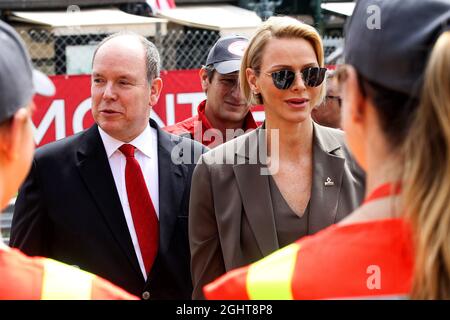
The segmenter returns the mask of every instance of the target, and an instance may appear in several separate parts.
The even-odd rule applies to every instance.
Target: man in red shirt
[[[241,98],[239,83],[239,75],[240,63],[246,47],[248,43],[248,39],[242,36],[233,35],[220,38],[211,49],[208,55],[205,66],[201,68],[199,75],[201,80],[202,88],[205,92],[207,98],[198,105],[198,114],[181,122],[174,124],[163,129],[175,135],[187,136],[198,141],[211,148],[221,144],[239,135],[248,130],[255,129],[257,126],[250,111],[250,106]]]

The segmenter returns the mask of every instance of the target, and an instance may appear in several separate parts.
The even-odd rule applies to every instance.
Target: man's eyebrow
[[[221,78],[233,79],[237,79],[238,78],[238,74],[223,74],[222,73]]]
[[[135,76],[134,78],[133,74],[122,74],[115,78],[118,79],[135,80]],[[92,75],[94,77],[102,77],[103,75],[101,73],[97,72],[93,72]]]
[[[135,77],[131,74],[122,74],[124,75],[121,75],[117,78],[121,79],[134,80],[135,80]]]

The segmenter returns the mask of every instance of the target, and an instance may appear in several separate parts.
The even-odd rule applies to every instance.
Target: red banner
[[[56,95],[50,98],[36,96],[34,101],[37,107],[32,119],[35,129],[35,141],[38,146],[66,137],[90,127],[94,122],[90,109],[91,105],[90,92],[91,75],[76,75],[72,76],[59,75],[50,77],[56,86]],[[151,117],[162,127],[181,121],[196,114],[198,105],[205,97],[200,85],[199,70],[179,70],[175,71],[163,71],[161,75],[164,86],[158,104],[153,108]],[[260,122],[265,118],[259,107],[254,114],[256,120]]]

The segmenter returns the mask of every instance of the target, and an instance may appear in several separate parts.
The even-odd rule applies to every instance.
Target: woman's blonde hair
[[[246,50],[242,59],[240,71],[240,80],[241,92],[248,103],[253,104],[262,104],[263,102],[260,95],[253,95],[246,77],[246,68],[252,68],[258,76],[259,75],[264,49],[270,39],[305,39],[311,44],[315,52],[319,66],[324,67],[324,52],[321,37],[315,28],[290,17],[279,16],[275,17],[271,17],[266,21],[257,29],[256,33],[252,38]],[[315,102],[315,105],[319,104],[325,96],[326,90],[324,81],[321,86],[321,90],[318,101]]]
[[[440,36],[433,49],[426,70],[421,101],[409,134],[405,142],[405,153],[406,165],[403,179],[404,183],[404,193],[405,213],[412,225],[414,238],[415,262],[411,295],[412,299],[450,299],[450,30]]]

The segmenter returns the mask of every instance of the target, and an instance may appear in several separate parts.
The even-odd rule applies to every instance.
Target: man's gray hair
[[[148,82],[151,83],[152,80],[160,76],[160,68],[161,62],[159,53],[155,45],[150,41],[144,37],[136,33],[129,31],[122,31],[117,33],[112,34],[102,40],[98,45],[94,52],[92,64],[94,60],[97,52],[100,47],[105,43],[111,39],[120,36],[124,36],[128,35],[137,37],[143,46],[145,50],[146,54],[146,73]]]

